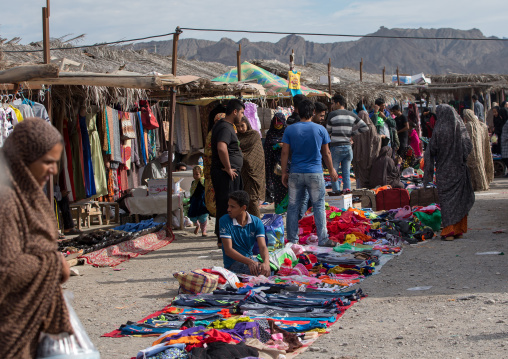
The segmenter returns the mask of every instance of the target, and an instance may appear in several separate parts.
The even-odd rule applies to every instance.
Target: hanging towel
[[[117,162],[121,162],[122,161],[121,150],[120,145],[121,147],[121,141],[120,124],[119,113],[118,111],[113,109],[113,122],[114,140],[113,144],[114,148],[114,155],[113,160]]]
[[[139,127],[139,134],[138,138],[140,142],[140,152],[139,157],[140,155],[140,161],[142,166],[146,166],[147,164],[146,151],[145,146],[145,142],[144,131],[141,119],[141,113],[137,111],[137,120]]]
[[[88,134],[90,143],[91,153],[91,158],[95,183],[95,187],[96,193],[93,197],[98,197],[106,195],[108,193],[107,186],[107,182],[105,168],[102,153],[99,136],[97,129],[97,114],[87,114],[86,118],[86,122],[88,127]]]

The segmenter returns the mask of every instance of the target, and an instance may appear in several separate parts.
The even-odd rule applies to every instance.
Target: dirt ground
[[[379,273],[357,285],[369,296],[351,308],[331,329],[330,333],[319,338],[314,345],[298,357],[303,359],[354,358],[497,358],[508,358],[508,178],[495,179],[490,191],[477,193],[475,205],[469,215],[469,232],[461,239],[451,242],[434,239],[415,246],[405,246],[402,255],[388,262]],[[164,307],[177,292],[178,284],[171,274],[180,270],[189,270],[222,264],[222,256],[213,239],[194,236],[190,229],[176,232],[177,240],[164,248],[123,263],[115,268],[94,268],[88,265],[76,267],[81,275],[73,277],[64,286],[75,294],[73,305],[91,339],[100,351],[102,358],[131,358],[141,349],[150,346],[153,338],[128,337],[120,338],[100,338],[102,334],[112,331],[127,321],[136,321]],[[503,252],[507,255],[477,255],[478,252]],[[425,290],[407,290],[414,287],[429,287]],[[507,233],[497,234],[492,232],[502,229]]]

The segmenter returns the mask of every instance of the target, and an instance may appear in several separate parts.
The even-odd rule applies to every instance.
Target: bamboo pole
[[[166,230],[167,237],[173,234],[171,228],[172,224],[172,199],[173,177],[172,173],[173,169],[173,159],[172,161],[173,154],[174,132],[174,128],[176,105],[176,89],[172,87],[171,91],[170,114],[169,139],[168,151],[169,157],[167,168],[168,175],[167,188],[168,188],[167,203]],[[182,32],[179,27],[177,27],[173,36],[172,70],[172,74],[176,77],[177,71],[178,42],[180,33]],[[182,220],[182,216],[180,216],[180,220]]]

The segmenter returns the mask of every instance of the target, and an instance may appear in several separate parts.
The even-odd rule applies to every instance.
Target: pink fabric
[[[414,151],[415,152],[415,156],[418,158],[422,156],[422,152],[420,148],[420,140],[417,133],[415,129],[413,129],[410,131],[409,138],[409,143],[411,147]]]

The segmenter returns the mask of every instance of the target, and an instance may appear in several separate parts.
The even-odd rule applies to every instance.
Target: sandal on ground
[[[69,230],[68,231],[64,230],[64,235],[79,235],[83,233],[83,232],[75,228],[73,228]]]
[[[457,239],[463,238],[463,235],[461,234],[459,235],[455,235],[454,238]]]
[[[455,237],[453,236],[449,236],[445,237],[441,237],[441,240],[446,241],[451,241],[455,240]]]
[[[207,237],[208,236],[207,233],[202,233],[202,237]]]
[[[199,231],[199,226],[196,226],[195,230],[194,228],[194,234],[197,235]]]

